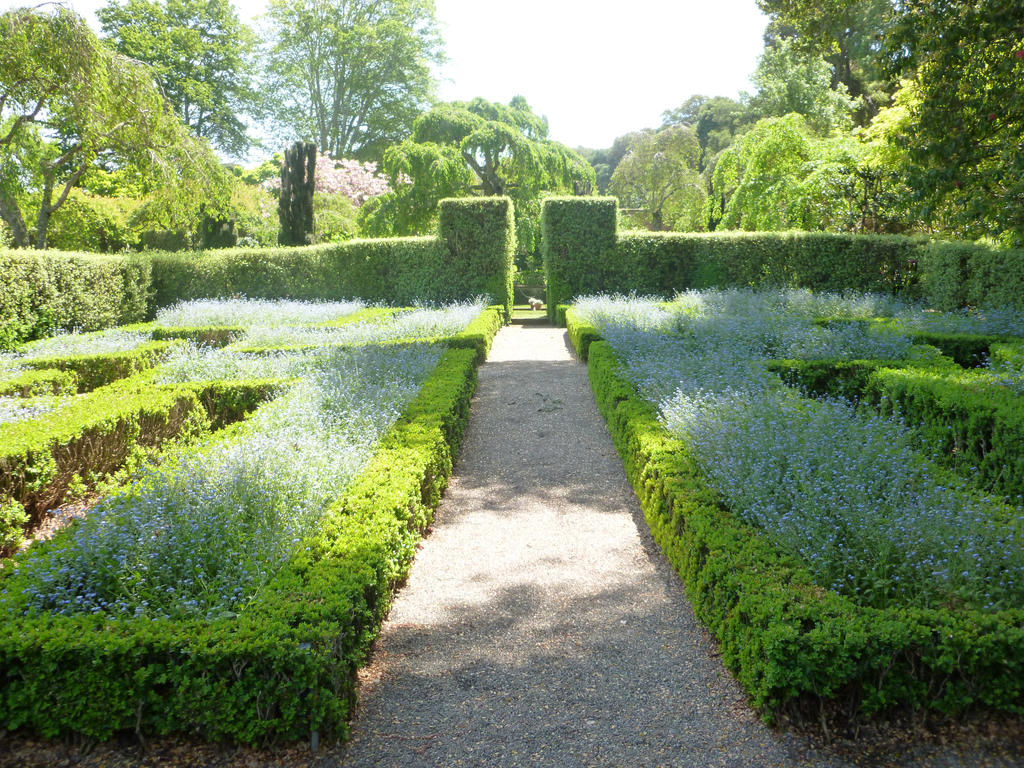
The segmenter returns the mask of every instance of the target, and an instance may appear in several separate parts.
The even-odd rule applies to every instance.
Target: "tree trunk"
[[[21,212],[16,201],[0,188],[0,216],[10,227],[16,247],[23,248],[28,248],[30,244],[28,231]]]
[[[53,180],[52,175],[44,173],[44,182],[41,202],[40,203],[36,226],[36,239],[35,248],[41,250],[46,248],[46,235],[49,222],[52,213],[54,209],[52,205],[53,189]]]

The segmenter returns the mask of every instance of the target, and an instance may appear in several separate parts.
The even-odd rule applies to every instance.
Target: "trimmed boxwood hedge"
[[[779,360],[766,363],[785,383],[805,390],[813,396],[838,396],[870,403],[886,414],[897,412],[904,421],[919,430],[928,444],[935,448],[937,461],[960,472],[978,488],[1017,500],[1024,496],[1024,400],[984,373],[965,370],[947,358],[939,358],[939,362],[928,365],[900,364],[889,361],[859,360]],[[966,345],[978,337],[967,336]]]
[[[364,663],[396,586],[407,572],[422,530],[428,525],[452,470],[453,457],[461,442],[476,381],[476,366],[502,320],[502,309],[488,311],[453,343],[468,345],[447,350],[417,396],[379,446],[371,461],[327,514],[316,535],[307,540],[246,609],[233,618],[213,621],[109,620],[99,616],[6,618],[0,625],[0,721],[7,729],[25,728],[49,737],[73,733],[100,740],[125,729],[147,734],[192,733],[208,739],[250,743],[345,734],[355,695],[355,670]],[[17,589],[15,572],[7,586]]]
[[[142,344],[130,350],[99,354],[77,354],[40,358],[28,358],[18,361],[21,365],[38,369],[54,369],[69,372],[75,375],[79,392],[87,392],[152,368],[164,360],[174,341],[150,341]]]
[[[595,396],[655,538],[682,578],[697,615],[720,642],[723,663],[732,670],[754,704],[768,720],[780,714],[818,717],[825,706],[860,717],[900,706],[954,713],[980,707],[1017,713],[1024,711],[1024,609],[996,613],[912,608],[870,609],[815,585],[799,561],[778,552],[755,529],[738,521],[720,502],[699,471],[686,444],[669,434],[659,422],[655,411],[620,374],[619,363],[607,342],[591,341],[588,352],[589,374]]]
[[[142,320],[146,316],[151,277],[150,262],[145,256],[104,255],[47,251],[0,250],[0,350],[11,349],[23,342],[50,335],[58,328],[90,331]]]
[[[773,285],[803,287],[818,291],[867,291],[904,294],[921,298],[938,309],[991,305],[1024,308],[1024,249],[1001,250],[974,244],[932,242],[920,237],[860,235],[817,232],[748,232],[680,233],[618,232],[616,198],[557,197],[545,199],[542,215],[543,253],[548,288],[547,301],[550,320],[556,322],[556,305],[570,302],[577,296],[601,292],[667,295],[690,288]]]
[[[28,397],[36,395],[55,394],[72,394],[79,391],[77,374],[73,371],[47,368],[39,370],[25,370],[7,379],[0,382],[0,396],[15,396]]]
[[[185,299],[245,296],[252,298],[323,300],[354,298],[405,306],[418,302],[446,302],[487,295],[511,317],[515,240],[512,203],[508,197],[445,199],[439,203],[439,236],[362,240],[302,247],[253,249],[237,248],[195,252],[149,252],[128,256],[0,249],[0,350],[52,334],[55,329],[93,330],[143,321],[154,316],[157,309]]]
[[[97,389],[78,398],[61,409],[26,421],[0,424],[0,504],[13,499],[23,506],[35,521],[42,512],[62,504],[74,477],[100,479],[119,469],[136,448],[155,448],[184,432],[217,428],[239,419],[282,386],[278,381],[206,382],[176,385],[155,385],[149,371]]]

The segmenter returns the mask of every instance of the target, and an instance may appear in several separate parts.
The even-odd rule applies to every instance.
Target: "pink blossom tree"
[[[368,200],[391,191],[388,179],[378,172],[375,162],[362,162],[352,159],[333,159],[325,154],[318,154],[316,162],[314,181],[316,192],[328,194],[340,194],[348,198],[357,208]],[[270,178],[267,183],[270,188],[280,188],[280,178]]]

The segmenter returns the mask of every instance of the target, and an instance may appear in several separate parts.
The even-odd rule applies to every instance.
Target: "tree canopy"
[[[251,60],[255,44],[255,36],[240,20],[230,0],[126,0],[122,3],[114,1],[97,11],[105,39],[116,51],[150,65],[164,95],[180,117],[197,136],[204,137],[220,149],[236,156],[244,155],[252,143],[243,116],[259,113],[258,100]]]
[[[475,192],[486,195],[509,195],[515,202],[520,247],[532,252],[537,234],[535,220],[541,193],[591,193],[595,182],[594,170],[582,156],[562,144],[549,140],[547,120],[534,113],[524,98],[516,97],[507,105],[479,99],[437,105],[416,119],[411,136],[386,151],[383,164],[395,191],[380,197],[369,222],[374,232],[404,234],[423,232],[429,227],[437,201],[443,197],[467,195]]]
[[[646,131],[636,136],[612,175],[609,190],[617,196],[624,207],[639,209],[639,214],[635,217],[651,230],[700,228],[699,213],[703,208],[706,194],[700,171],[701,148],[695,131],[687,125],[674,125],[658,131]]]
[[[267,84],[275,107],[275,120],[292,135],[315,141],[320,149],[334,157],[378,159],[389,145],[405,138],[417,116],[430,104],[434,92],[431,65],[443,60],[441,39],[438,32],[433,0],[271,0],[268,10]]]
[[[909,126],[899,139],[908,148],[907,180],[926,219],[938,219],[955,234],[970,237],[985,235],[1007,238],[1009,243],[1024,244],[1024,99],[1021,94],[1024,83],[1024,10],[1017,0],[937,0],[904,0],[898,4],[899,15],[888,43],[892,70],[913,78],[919,98],[909,104]]]
[[[850,128],[854,104],[848,95],[844,84],[832,85],[829,65],[819,55],[802,52],[786,39],[765,48],[761,56],[756,70],[751,79],[759,90],[747,99],[748,110],[760,117],[780,117],[790,113],[800,113],[814,129],[826,133],[837,129]]]
[[[147,66],[107,49],[76,14],[57,5],[51,12],[20,8],[0,15],[0,35],[5,43],[0,49],[0,215],[9,225],[17,245],[28,246],[31,240],[23,208],[28,205],[35,207],[34,245],[45,248],[50,216],[65,203],[71,191],[90,169],[107,166],[129,169],[144,186],[175,190],[166,200],[172,208],[204,200],[212,212],[227,197],[226,175],[206,143],[193,137],[167,106]]]

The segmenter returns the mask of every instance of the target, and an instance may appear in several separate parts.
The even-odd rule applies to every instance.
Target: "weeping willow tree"
[[[393,191],[365,205],[364,232],[377,235],[423,234],[432,228],[439,199],[471,195],[507,195],[513,199],[516,212],[517,237],[521,253],[533,253],[539,245],[540,198],[545,194],[590,194],[595,184],[594,169],[583,157],[567,147],[548,138],[548,120],[534,113],[523,97],[516,97],[507,105],[479,99],[437,105],[417,118],[411,136],[386,151],[382,166],[390,178]]]
[[[142,191],[163,201],[159,207],[166,216],[179,217],[203,204],[213,213],[228,199],[228,177],[205,141],[195,138],[168,106],[146,65],[111,51],[102,44],[80,16],[58,5],[51,12],[23,7],[0,14],[0,168],[0,212],[17,246],[45,248],[51,218],[91,169],[120,169],[130,173]]]

